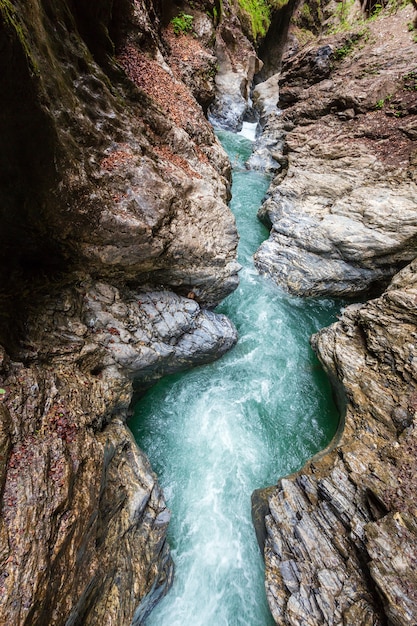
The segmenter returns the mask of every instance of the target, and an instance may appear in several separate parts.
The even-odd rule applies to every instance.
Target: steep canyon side
[[[294,38],[285,57],[279,80],[279,96],[282,113],[266,116],[265,132],[280,137],[275,153],[279,174],[271,187],[268,200],[258,214],[271,228],[270,237],[255,254],[255,263],[260,270],[297,295],[357,297],[387,284],[394,273],[414,258],[417,222],[415,133],[417,124],[415,46],[413,31],[408,30],[413,18],[412,6],[370,20],[360,19],[349,25],[332,24],[333,34],[314,38],[301,47]],[[261,85],[255,93],[261,101],[265,87]],[[306,38],[306,34],[299,28],[297,36]]]
[[[293,30],[279,80],[282,113],[265,114],[265,136],[273,147],[276,177],[259,216],[271,226],[271,235],[256,254],[257,267],[296,295],[375,296],[368,302],[344,307],[337,323],[313,336],[312,345],[333,382],[343,419],[333,445],[295,474],[280,480],[277,486],[253,494],[254,517],[259,536],[264,539],[267,597],[276,624],[298,625],[413,624],[417,617],[415,474],[416,384],[415,358],[417,323],[416,314],[416,261],[417,198],[416,175],[417,73],[413,7],[388,6],[377,15],[335,26],[329,4],[322,6],[321,33],[300,44],[306,33],[299,25],[310,16],[301,6],[298,25]],[[257,94],[261,105],[268,104],[262,85]]]
[[[194,8],[147,0],[104,0],[92,4],[74,0],[0,0],[1,93],[0,124],[1,194],[0,269],[0,487],[2,498],[0,524],[0,622],[6,624],[139,624],[172,582],[173,567],[165,536],[170,515],[148,461],[136,445],[125,423],[134,393],[139,394],[163,375],[218,358],[236,342],[236,331],[226,318],[210,309],[237,286],[237,232],[228,206],[230,165],[204,115],[215,94],[217,5],[210,0],[192,3]],[[171,20],[183,10],[192,11],[193,32],[174,34]],[[230,33],[254,51],[227,2],[224,29],[231,20]]]

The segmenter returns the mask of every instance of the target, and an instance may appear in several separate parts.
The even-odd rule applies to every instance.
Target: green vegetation
[[[191,31],[193,26],[193,16],[181,12],[178,16],[174,17],[171,21],[175,35],[185,34]]]
[[[6,390],[1,388],[0,389],[0,395],[2,395],[6,394]]]
[[[337,4],[336,11],[336,18],[338,21],[340,30],[345,30],[350,28],[351,24],[349,18],[351,10],[354,4],[354,0],[343,0]]]
[[[386,110],[390,115],[394,115],[394,117],[401,117],[405,114],[401,109],[401,103],[395,100],[396,104],[390,102],[393,98],[393,94],[390,94],[383,98],[380,99],[376,102],[375,107],[378,111],[379,110],[383,109],[385,105],[389,105]]]
[[[408,91],[417,91],[417,69],[409,72],[405,75],[403,77],[404,85],[404,89]]]
[[[308,20],[312,19],[311,18],[311,13],[309,5],[305,3],[302,7],[301,9],[301,13],[302,17]]]
[[[372,12],[368,19],[371,21],[374,20],[376,20],[380,14],[383,8],[383,5],[378,3],[374,5],[372,9]]]
[[[393,94],[390,94],[383,98],[377,101],[376,106],[377,109],[382,109],[385,104],[390,102],[392,100],[393,96]]]
[[[340,47],[335,50],[334,55],[337,60],[341,60],[350,54],[356,42],[351,39],[350,39],[346,41],[344,45]]]
[[[404,8],[407,4],[411,3],[417,10],[417,0],[381,0],[372,6],[369,13],[365,12],[359,10],[358,6],[355,7],[355,0],[339,0],[333,13],[330,26],[328,30],[329,34],[336,34],[345,31],[362,27],[384,15],[391,15]],[[301,15],[307,16],[308,12],[302,6]],[[408,26],[409,30],[413,30],[413,24],[410,22]]]
[[[412,37],[414,42],[417,42],[417,17],[416,17],[413,22],[408,22],[407,26],[409,31],[413,33]]]
[[[368,41],[369,36],[369,32],[367,28],[365,28],[359,32],[355,33],[348,37],[342,45],[335,49],[334,56],[336,60],[341,60],[348,56],[352,52],[355,47],[362,48],[364,44]]]
[[[246,14],[249,19],[253,37],[255,40],[266,35],[271,22],[271,15],[273,11],[279,10],[288,4],[288,0],[238,0],[240,9]]]
[[[259,36],[264,36],[269,28],[270,22],[270,9],[268,4],[263,0],[238,0],[240,8],[248,15],[251,25],[252,33],[255,40]]]
[[[212,10],[212,14],[210,11],[206,11],[206,13],[208,16],[213,22],[214,26],[217,26],[219,22],[219,12],[215,5]]]

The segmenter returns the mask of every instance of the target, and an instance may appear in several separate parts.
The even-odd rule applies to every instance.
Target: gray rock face
[[[215,126],[236,132],[241,129],[244,118],[251,113],[250,91],[254,75],[261,69],[262,63],[257,56],[253,46],[242,32],[242,26],[235,15],[228,19],[224,19],[216,34],[215,54],[217,58],[218,70],[215,80],[216,86],[216,94],[215,99],[209,110],[209,119]]]
[[[138,290],[120,289],[105,283],[81,283],[77,289],[68,289],[43,300],[41,308],[26,321],[30,339],[30,349],[22,351],[19,356],[23,361],[34,360],[48,361],[53,358],[61,362],[75,361],[80,370],[110,379],[133,380],[144,389],[163,375],[216,359],[230,349],[236,341],[237,333],[232,323],[224,316],[201,308],[194,300],[161,290]]]
[[[2,351],[0,370],[1,387],[7,392],[0,396],[0,449],[7,461],[2,469],[3,501],[0,550],[3,565],[1,581],[0,619],[3,623],[96,624],[101,620],[109,624],[140,623],[172,583],[173,567],[165,537],[170,515],[154,475],[145,456],[137,447],[125,423],[132,396],[132,384],[143,390],[164,374],[212,360],[231,348],[236,340],[236,332],[228,318],[201,309],[195,301],[164,291],[143,291],[120,290],[106,283],[91,283],[53,293],[38,304],[28,317],[26,342],[12,363]]]
[[[150,609],[158,596],[166,592],[172,580],[173,568],[165,537],[170,515],[154,475],[144,454],[140,452],[119,414],[123,417],[123,405],[129,402],[129,386],[118,379],[112,381],[86,375],[78,369],[51,359],[48,365],[12,363],[3,354],[0,375],[6,392],[1,401],[2,431],[8,434],[8,452],[2,489],[1,546],[2,561],[0,614],[2,623],[64,624],[129,623],[138,604],[143,600]]]
[[[194,6],[195,21],[205,38],[200,46],[191,34],[181,38],[170,52],[162,25],[168,7],[152,2],[70,2],[0,3],[1,72],[0,161],[2,171],[0,217],[0,344],[0,424],[0,623],[18,625],[84,626],[140,624],[172,583],[173,565],[165,537],[170,514],[147,458],[138,449],[126,425],[134,391],[139,394],[162,375],[215,359],[234,344],[237,334],[228,320],[202,307],[215,304],[237,286],[237,232],[227,205],[230,165],[194,97],[182,80],[191,76],[180,64],[188,49],[196,52],[192,61],[201,67],[200,80],[189,84],[197,88],[212,71],[213,55],[203,44],[208,40],[206,6]]]
[[[417,528],[415,522],[416,395],[417,387],[415,348],[413,338],[416,331],[415,300],[417,293],[417,268],[415,261],[395,277],[388,289],[381,297],[366,304],[347,307],[337,323],[313,336],[312,343],[329,375],[339,389],[344,391],[347,404],[343,431],[333,451],[312,461],[298,473],[280,481],[276,489],[265,494],[268,505],[265,550],[267,595],[275,621],[279,624],[353,624],[357,625],[390,623],[402,625],[413,623],[417,614],[417,579],[415,573]]]
[[[285,145],[281,119],[282,111],[278,109],[279,89],[278,85],[279,79],[279,75],[275,74],[265,81],[259,84],[254,88],[253,95],[253,104],[260,117],[259,124],[262,131],[254,144],[253,151],[247,162],[248,168],[262,171],[277,175],[280,172],[284,171],[288,164],[288,160],[284,152]]]
[[[306,296],[317,295],[354,296],[387,282],[399,268],[414,258],[417,232],[417,193],[414,158],[415,148],[408,129],[412,129],[416,116],[416,96],[407,86],[411,70],[412,44],[404,30],[404,24],[411,16],[411,11],[369,25],[370,37],[364,42],[359,35],[334,36],[287,59],[280,80],[280,106],[285,107],[282,116],[273,118],[272,131],[277,140],[271,148],[277,154],[275,159],[282,167],[259,214],[260,218],[272,227],[269,240],[261,245],[255,256],[256,267],[293,293]],[[375,37],[379,43],[375,49]]]
[[[383,295],[366,303],[345,307],[337,323],[313,336],[312,344],[331,380],[340,405],[341,422],[333,443],[299,472],[280,480],[277,486],[253,494],[253,515],[260,543],[264,546],[267,597],[276,624],[292,626],[414,624],[417,614],[415,494],[416,424],[417,408],[415,354],[417,269],[415,260],[395,275]],[[415,258],[416,218],[416,188],[415,147],[409,140],[416,112],[416,97],[408,83],[414,71],[408,64],[412,51],[404,24],[413,14],[408,10],[369,25],[372,47],[350,35],[322,41],[298,54],[292,69],[289,61],[282,76],[283,114],[276,124],[285,138],[282,154],[289,161],[278,174],[259,216],[271,226],[271,237],[256,254],[257,266],[293,292],[302,295],[331,294],[348,296],[366,291],[376,282],[380,288],[401,265]],[[329,64],[318,67],[316,52],[329,43],[334,51]]]
[[[46,264],[54,257],[53,267],[72,268],[114,281],[161,284],[186,294],[192,290],[200,301],[210,305],[216,304],[237,286],[236,248],[238,239],[233,217],[227,206],[229,166],[227,158],[198,104],[186,86],[168,65],[169,55],[165,52],[160,23],[152,14],[153,8],[130,2],[116,15],[126,31],[116,59],[97,47],[95,28],[106,31],[123,27],[106,14],[81,17],[82,11],[67,16],[65,2],[57,2],[45,28],[40,26],[41,5],[16,4],[14,21],[6,21],[11,53],[4,61],[3,90],[6,99],[2,121],[2,153],[11,179],[17,181],[10,188],[2,214],[9,224],[9,238],[1,234],[5,264],[22,246],[26,252],[17,254],[15,265]],[[22,153],[35,154],[41,164],[31,177],[25,177],[14,151],[15,144]],[[31,55],[27,60],[19,36],[20,30],[31,33]],[[26,107],[22,112],[21,95],[16,83],[28,92]],[[24,119],[29,132],[19,134]],[[84,38],[71,36],[78,29],[84,33]],[[33,139],[43,129],[44,141]],[[46,37],[49,55],[43,54]],[[203,54],[200,61],[205,67],[206,59]]]

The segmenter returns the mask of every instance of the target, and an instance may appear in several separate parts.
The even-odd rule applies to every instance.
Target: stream
[[[144,396],[138,405],[130,425],[139,445],[147,454],[163,488],[172,516],[168,536],[176,568],[174,586],[145,622],[147,626],[268,626],[274,624],[266,602],[262,559],[251,520],[251,494],[253,490],[276,483],[279,478],[300,468],[307,459],[326,446],[337,428],[338,418],[328,381],[309,345],[309,336],[334,320],[340,305],[332,300],[304,300],[288,295],[267,278],[259,276],[253,265],[252,255],[268,235],[267,229],[257,220],[256,214],[271,180],[261,173],[244,169],[244,164],[252,151],[252,141],[244,135],[219,130],[218,135],[234,167],[231,207],[235,215],[240,236],[239,261],[243,267],[240,273],[240,286],[217,308],[233,321],[239,331],[239,340],[235,348],[217,362],[164,378]]]

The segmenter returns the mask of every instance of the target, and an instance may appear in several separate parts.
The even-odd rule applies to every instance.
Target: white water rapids
[[[301,300],[285,294],[269,280],[257,274],[251,256],[268,233],[255,216],[270,182],[264,175],[244,169],[243,164],[250,154],[253,135],[248,137],[249,129],[245,127],[243,136],[219,131],[220,139],[229,153],[234,169],[232,210],[235,214],[240,235],[239,260],[243,266],[239,288],[218,308],[233,320],[239,332],[239,341],[234,349],[215,363],[163,379],[138,404],[132,428],[140,446],[144,449],[158,475],[172,513],[169,536],[176,572],[173,588],[146,621],[147,626],[265,626],[273,624],[265,598],[262,561],[251,520],[251,494],[253,490],[276,482],[278,478],[299,468],[311,456],[327,444],[337,426],[337,413],[332,401],[328,383],[308,343],[311,334],[334,319],[336,304],[329,300]]]

